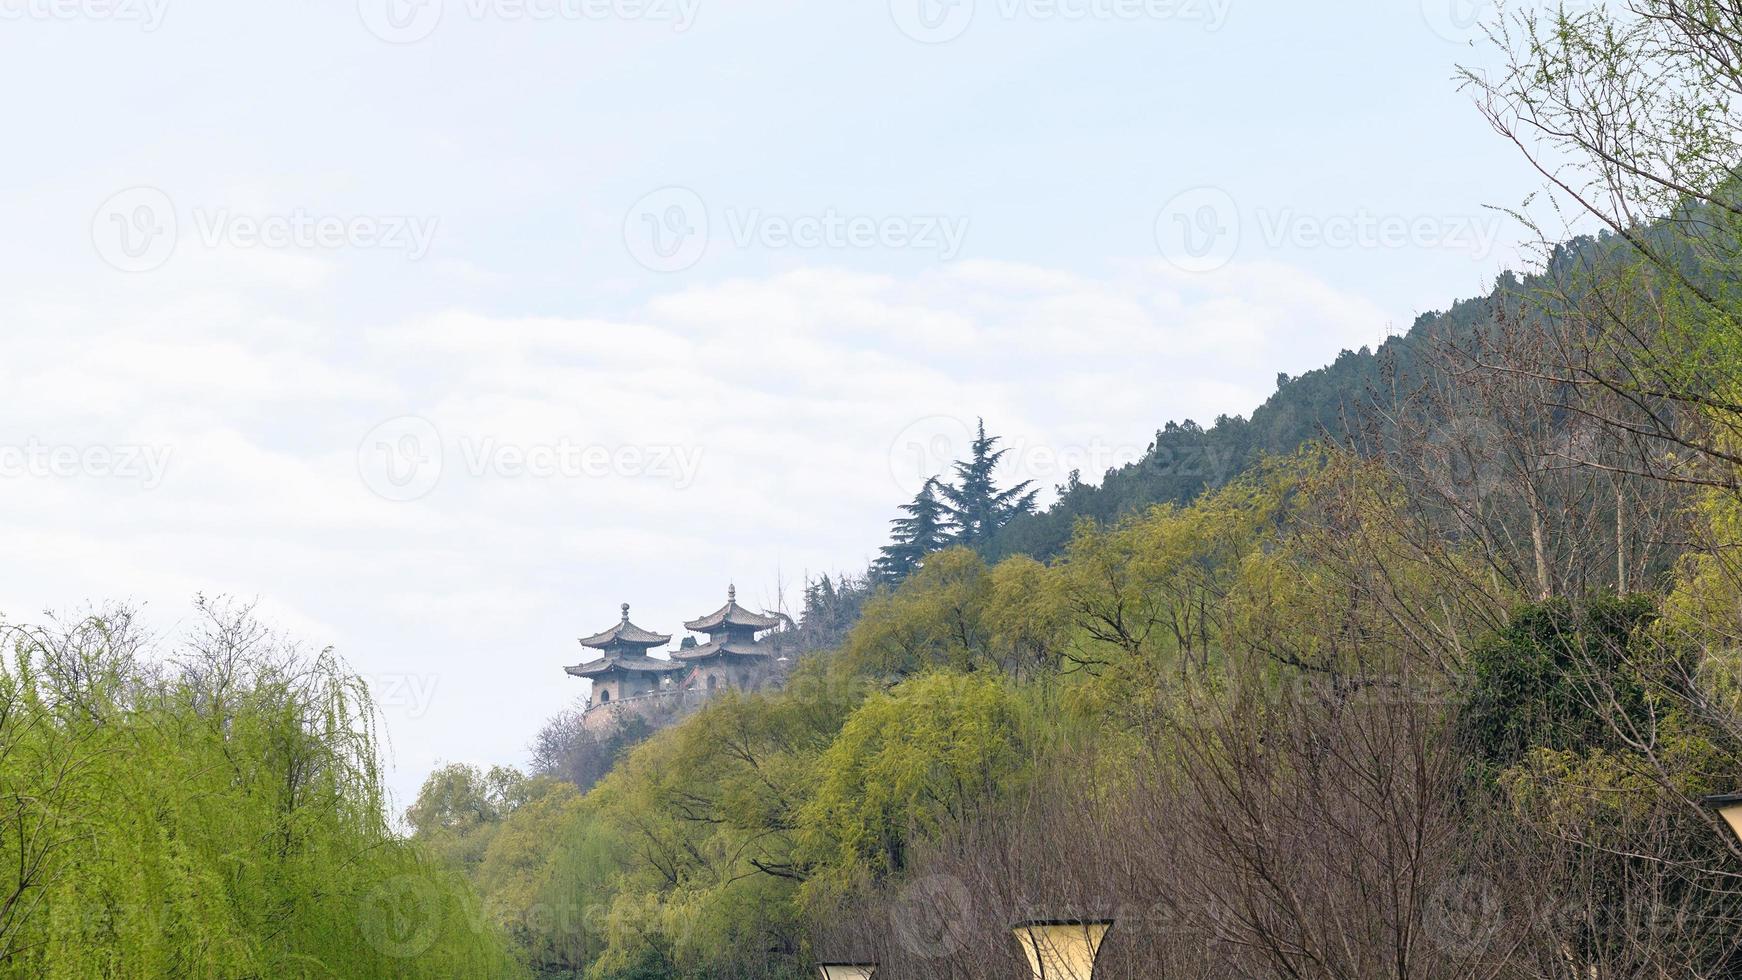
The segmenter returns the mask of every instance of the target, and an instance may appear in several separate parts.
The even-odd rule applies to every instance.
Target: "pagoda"
[[[692,646],[686,645],[672,656],[675,660],[694,670],[685,683],[692,689],[713,690],[726,685],[750,690],[767,675],[775,662],[775,652],[756,640],[756,634],[779,626],[782,621],[777,617],[756,613],[739,606],[736,601],[735,586],[729,586],[727,605],[706,616],[684,624],[687,630],[707,634],[708,643]]]
[[[593,685],[592,703],[596,706],[631,698],[655,694],[667,689],[672,674],[686,669],[686,665],[648,656],[648,650],[669,644],[671,637],[642,629],[629,622],[629,603],[623,603],[621,622],[608,630],[579,640],[583,647],[601,651],[604,655],[599,659],[564,668],[567,674],[591,680]]]

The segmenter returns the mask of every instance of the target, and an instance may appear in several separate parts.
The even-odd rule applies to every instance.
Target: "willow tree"
[[[263,627],[246,609],[202,603],[194,631],[167,650],[154,647],[124,608],[31,628],[6,628],[11,657],[0,664],[0,923],[0,976],[79,978],[101,976],[512,976],[518,972],[497,932],[483,920],[464,881],[394,834],[387,823],[373,709],[366,687],[328,651],[307,656]]]

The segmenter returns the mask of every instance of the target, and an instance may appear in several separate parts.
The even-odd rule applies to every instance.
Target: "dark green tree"
[[[804,591],[804,605],[799,625],[793,638],[792,656],[797,656],[808,652],[835,648],[839,645],[858,618],[862,604],[871,592],[876,578],[871,574],[843,574],[837,576],[823,575],[819,579],[807,580]]]
[[[884,581],[898,582],[919,568],[925,556],[948,546],[952,541],[951,510],[938,495],[949,495],[951,488],[942,485],[935,477],[928,480],[912,502],[901,506],[906,515],[890,522],[893,530],[891,543],[881,549],[881,554],[873,564],[873,572]]]
[[[801,623],[809,620],[814,616],[822,615],[837,601],[838,595],[830,576],[824,573],[819,579],[807,582],[804,589],[804,606]]]
[[[1515,764],[1535,748],[1615,750],[1614,726],[1639,731],[1652,727],[1648,688],[1636,671],[1654,658],[1648,653],[1648,629],[1658,616],[1652,598],[1635,595],[1626,597],[1600,596],[1577,602],[1559,599],[1521,607],[1505,629],[1483,640],[1472,649],[1462,708],[1462,725],[1473,751],[1472,760],[1495,771]],[[1669,677],[1686,676],[1687,665],[1664,672]],[[1620,713],[1620,717],[1605,715],[1605,708]]]
[[[949,519],[954,526],[956,543],[975,545],[991,535],[1018,516],[1031,513],[1038,489],[1030,489],[1032,481],[1025,481],[1002,491],[996,487],[994,470],[1009,449],[997,449],[998,437],[988,437],[981,418],[968,459],[955,462],[956,484],[939,484]]]

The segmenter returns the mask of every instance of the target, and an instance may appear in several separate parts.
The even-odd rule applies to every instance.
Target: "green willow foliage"
[[[200,603],[200,627],[166,658],[148,657],[138,628],[124,609],[39,628],[6,628],[10,651],[0,679],[0,977],[410,977],[511,976],[518,973],[497,934],[483,922],[467,882],[391,832],[385,818],[372,707],[367,690],[329,651],[303,658],[253,621],[247,609]]]

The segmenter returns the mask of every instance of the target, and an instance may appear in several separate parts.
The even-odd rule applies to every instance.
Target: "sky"
[[[190,619],[195,595],[235,595],[312,648],[332,646],[377,687],[401,806],[439,762],[522,765],[540,723],[584,695],[575,638],[609,627],[627,601],[639,626],[668,633],[723,604],[728,583],[748,605],[793,609],[806,576],[864,568],[900,503],[962,451],[977,417],[1012,448],[1004,475],[1047,487],[1133,459],[1167,420],[1250,413],[1281,373],[1300,374],[1486,288],[1530,236],[1508,216],[1541,182],[1487,126],[1453,80],[1456,64],[1491,60],[1474,42],[1487,6],[1476,0],[812,0],[300,0],[0,0],[0,217],[0,615],[17,624],[110,601],[134,602],[166,637]]]

